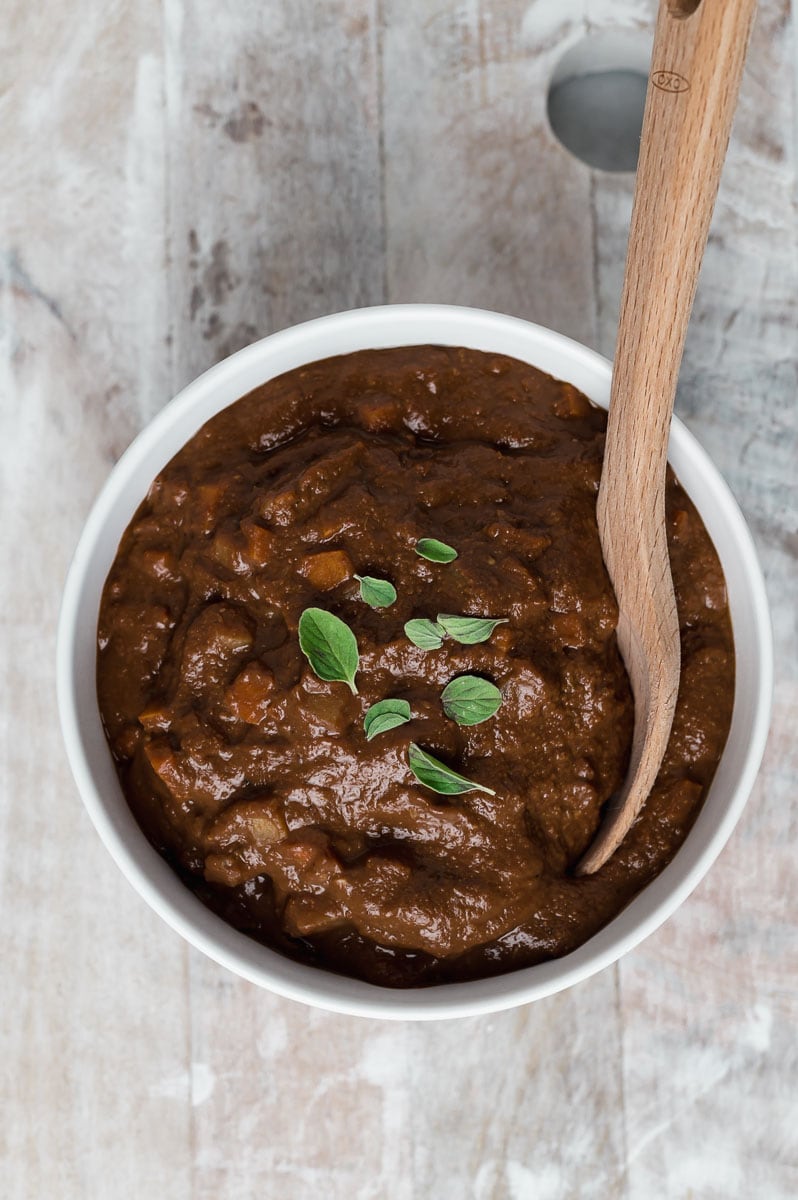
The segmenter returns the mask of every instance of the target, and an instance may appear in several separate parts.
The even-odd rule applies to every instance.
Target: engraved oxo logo
[[[670,93],[680,93],[689,90],[690,84],[686,78],[676,72],[660,70],[652,73],[651,78],[651,82],[658,88],[663,91]]]

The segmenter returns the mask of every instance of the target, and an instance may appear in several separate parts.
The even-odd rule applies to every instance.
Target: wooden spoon
[[[665,477],[669,429],[686,331],[728,141],[756,0],[660,0],[644,119],[617,339],[605,452],[597,510],[603,554],[619,605],[618,644],[630,677],[635,703],[635,726],[629,770],[621,791],[608,804],[597,836],[576,868],[579,875],[596,872],[618,848],[653,786],[670,735],[680,678],[679,627],[666,540]]]

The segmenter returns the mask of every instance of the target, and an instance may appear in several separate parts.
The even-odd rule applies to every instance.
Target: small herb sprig
[[[376,608],[388,607],[396,602],[397,594],[395,587],[389,581],[369,576],[354,575],[360,586],[359,593],[362,600],[371,607]]]
[[[437,622],[447,635],[459,643],[467,645],[481,643],[487,641],[497,626],[508,622],[508,618],[488,618],[456,615],[450,614],[438,614]]]
[[[507,618],[488,618],[449,614],[438,614],[434,622],[428,619],[414,619],[405,623],[404,630],[409,640],[421,649],[428,650],[439,649],[447,636],[458,643],[468,645],[481,643],[488,640],[497,626],[508,622]]]
[[[410,705],[406,700],[389,698],[376,703],[369,708],[364,717],[363,724],[367,741],[371,741],[375,737],[394,728],[409,722],[412,716]]]
[[[355,679],[359,666],[359,653],[357,641],[353,632],[342,620],[329,611],[312,607],[304,610],[299,620],[298,631],[300,648],[307,658],[312,669],[319,678],[326,681],[339,681],[347,683],[353,694],[357,694]]]
[[[472,726],[482,723],[495,715],[502,703],[501,693],[495,685],[482,677],[468,674],[454,678],[443,690],[441,698],[445,714],[462,726]]]
[[[404,631],[409,640],[418,647],[425,650],[439,649],[442,644],[445,634],[443,628],[433,621],[426,619],[415,619],[407,622],[404,626]]]
[[[478,791],[496,796],[495,790],[469,780],[456,772],[427,752],[415,743],[411,743],[408,749],[408,764],[413,775],[425,786],[439,794],[448,795],[462,794],[473,791]]]
[[[433,563],[446,564],[455,560],[458,556],[458,552],[452,547],[443,542],[433,538],[422,538],[416,543],[415,550],[419,556]]]

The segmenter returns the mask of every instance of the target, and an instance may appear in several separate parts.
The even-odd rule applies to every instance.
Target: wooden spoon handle
[[[656,30],[631,225],[597,515],[603,553],[619,606],[618,644],[628,670],[635,700],[635,727],[628,775],[622,790],[607,807],[598,834],[576,869],[579,875],[597,871],[618,848],[653,786],[667,746],[677,699],[680,673],[679,624],[669,563],[665,519],[665,475],[672,408],[687,326],[730,131],[756,0],[661,0]]]
[[[674,0],[661,0],[655,35],[627,257],[609,420],[623,436],[607,436],[624,474],[630,461],[637,461],[636,487],[630,503],[640,503],[662,484],[674,395],[687,327],[729,137],[756,0]],[[605,461],[603,481],[616,469],[616,461]]]

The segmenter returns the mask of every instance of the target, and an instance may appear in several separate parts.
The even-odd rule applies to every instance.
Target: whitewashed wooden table
[[[267,332],[328,311],[389,301],[457,301],[528,316],[611,354],[632,178],[590,171],[556,144],[544,115],[548,80],[563,51],[592,28],[651,28],[649,0],[141,0],[125,3],[5,0],[0,35],[0,368],[2,383],[2,805],[1,1192],[8,1200],[263,1197],[267,1200],[548,1200],[619,1197],[625,1200],[787,1200],[798,1195],[796,849],[798,674],[795,620],[798,511],[795,15],[788,0],[763,0],[688,345],[678,408],[728,478],[754,530],[766,571],[778,645],[775,720],[763,771],[741,824],[710,876],[670,922],[620,964],[572,991],[503,1016],[420,1026],[328,1016],[256,990],[189,949],[134,894],[99,843],[82,809],[61,751],[54,697],[54,634],[62,577],[92,498],[128,441],[178,388],[220,357]]]

